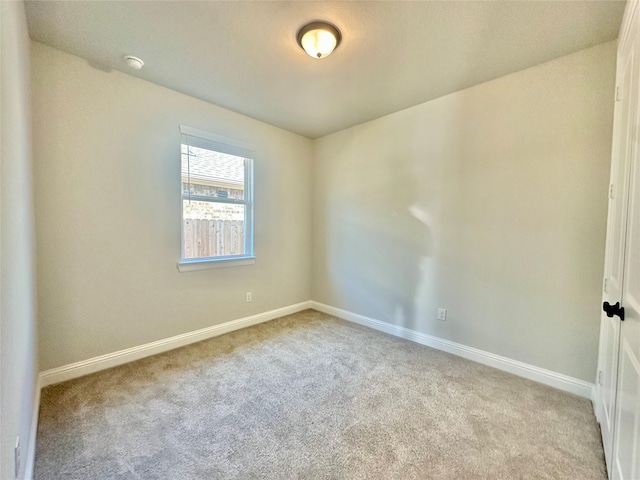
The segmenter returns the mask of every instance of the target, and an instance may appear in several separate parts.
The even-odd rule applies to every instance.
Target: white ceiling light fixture
[[[124,59],[126,63],[129,67],[134,69],[139,70],[144,66],[144,62],[139,58],[131,55],[125,55]]]
[[[341,33],[334,25],[321,21],[315,21],[304,26],[298,31],[297,38],[297,42],[311,57],[320,59],[330,55],[341,42]]]

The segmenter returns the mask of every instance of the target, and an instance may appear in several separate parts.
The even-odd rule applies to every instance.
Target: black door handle
[[[624,307],[620,307],[620,302],[618,302],[614,305],[610,305],[606,300],[603,304],[603,310],[607,315],[609,317],[613,317],[614,315],[618,315],[621,321],[624,321]]]

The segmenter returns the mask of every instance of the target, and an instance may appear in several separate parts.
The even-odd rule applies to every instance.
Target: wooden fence
[[[225,220],[189,219],[184,219],[183,231],[184,239],[184,258],[204,257],[226,255],[235,255],[244,253],[244,225],[242,220],[235,221]]]

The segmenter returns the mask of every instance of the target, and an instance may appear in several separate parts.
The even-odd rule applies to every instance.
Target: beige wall
[[[41,366],[44,370],[303,301],[310,299],[310,173],[313,142],[305,138],[125,74],[95,69],[82,59],[34,42],[32,46],[32,75],[38,269]],[[255,265],[180,273],[176,267],[180,254],[180,175],[178,126],[182,124],[255,144]],[[244,303],[247,291],[253,292],[253,303]]]
[[[312,141],[122,73],[100,71],[83,60],[34,42],[32,46],[32,67],[39,296],[40,347],[43,370],[313,298],[318,301],[593,382],[595,374],[612,121],[615,43],[601,45]],[[257,261],[254,266],[181,273],[175,268],[179,255],[179,123],[257,144],[255,240]],[[437,306],[449,308],[446,324],[434,319]],[[254,303],[244,303],[244,292],[253,291]]]
[[[314,169],[312,299],[334,306],[589,381],[595,381],[612,123],[616,43],[610,42],[321,138],[315,144]],[[448,322],[438,322],[435,317],[437,306],[448,308]]]
[[[0,236],[0,350],[1,361],[0,382],[1,399],[0,418],[0,479],[14,479],[14,449],[16,437],[20,436],[21,477],[26,469],[28,448],[31,441],[30,430],[34,402],[36,377],[38,370],[36,347],[34,244],[30,101],[29,86],[29,41],[23,2],[0,2],[2,29],[0,62],[2,66],[1,89]]]

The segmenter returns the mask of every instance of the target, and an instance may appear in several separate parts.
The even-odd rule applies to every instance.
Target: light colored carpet
[[[490,368],[309,310],[120,367],[43,389],[37,442],[36,479],[418,479],[607,479],[598,429],[589,401]]]

